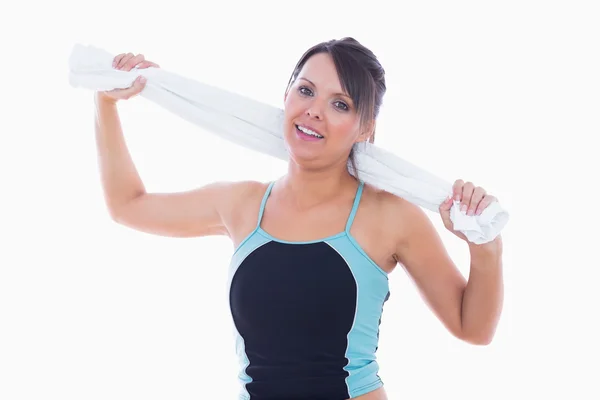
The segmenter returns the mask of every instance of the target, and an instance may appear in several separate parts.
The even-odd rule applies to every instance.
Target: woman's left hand
[[[453,195],[448,197],[445,202],[440,205],[439,210],[444,224],[447,229],[463,240],[469,241],[463,233],[454,230],[452,222],[450,218],[450,210],[455,200],[460,202],[461,211],[471,216],[476,215],[480,215],[486,207],[487,207],[493,202],[497,200],[494,196],[487,194],[486,190],[481,187],[476,186],[472,183],[457,179],[453,186]]]

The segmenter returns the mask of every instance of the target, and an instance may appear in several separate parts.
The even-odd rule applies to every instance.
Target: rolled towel
[[[283,138],[283,110],[235,93],[184,77],[164,69],[153,67],[128,71],[117,70],[112,67],[113,55],[102,49],[89,45],[75,44],[69,58],[69,82],[72,87],[94,90],[107,90],[130,87],[139,74],[147,78],[146,86],[140,95],[184,119],[240,146],[287,161],[289,157]],[[419,206],[434,212],[439,212],[439,206],[452,192],[452,184],[417,166],[371,143],[355,144],[356,172],[348,162],[349,172],[369,184],[405,199]],[[479,215],[470,216],[460,210],[459,202],[454,201],[450,214],[454,229],[463,233],[471,243],[482,244],[491,241],[497,237],[508,221],[509,215],[496,200]]]

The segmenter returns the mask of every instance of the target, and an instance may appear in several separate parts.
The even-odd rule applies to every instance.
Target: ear
[[[370,141],[370,140],[374,134],[375,130],[375,125],[376,125],[375,121],[371,121],[364,129],[364,131],[359,134],[355,142],[357,143],[362,142],[366,142]]]
[[[284,104],[287,100],[287,99],[291,86],[291,84],[287,84],[289,85],[287,86],[284,94]]]

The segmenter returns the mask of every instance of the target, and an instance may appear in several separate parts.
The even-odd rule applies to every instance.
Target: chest
[[[385,221],[385,217],[375,204],[364,199],[352,212],[352,201],[327,204],[301,211],[295,211],[291,208],[277,203],[277,201],[269,201],[269,207],[265,208],[259,225],[260,229],[276,239],[289,242],[312,242],[345,234],[350,235],[360,248],[375,264],[388,273],[392,272],[397,263],[393,256],[395,249],[394,235]],[[254,228],[258,221],[254,220],[254,225],[248,224],[243,232],[248,232]]]
[[[353,384],[347,370],[356,372],[353,376],[363,376],[367,373],[375,374],[372,369],[361,371],[362,366],[375,360],[383,307],[389,296],[388,277],[376,270],[348,240],[345,236],[309,243],[288,243],[272,239],[259,231],[250,236],[234,255],[230,268],[229,300],[231,312],[238,335],[238,351],[244,372],[250,378],[246,387],[250,392],[275,395],[279,398],[291,398],[291,393],[302,398],[349,398],[347,386]]]
[[[301,211],[282,205],[273,200],[264,211],[260,226],[265,231],[277,238],[288,241],[314,241],[333,236],[345,231],[351,218],[351,204],[328,204],[317,206]]]

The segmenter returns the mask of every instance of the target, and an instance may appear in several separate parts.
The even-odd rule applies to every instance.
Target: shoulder
[[[265,182],[250,180],[242,181],[229,181],[216,183],[219,187],[219,192],[220,212],[222,217],[228,225],[236,226],[242,221],[257,212],[260,206],[262,199],[265,194],[270,182]]]
[[[219,193],[219,199],[223,208],[232,210],[239,209],[244,203],[249,203],[258,198],[262,198],[266,191],[270,182],[264,182],[248,180],[242,181],[222,181],[213,184]]]
[[[403,198],[369,184],[365,183],[363,191],[363,201],[373,207],[377,207],[381,215],[389,218],[396,219],[396,216],[400,217],[413,216],[420,213],[421,208]]]
[[[222,182],[225,188],[229,195],[236,196],[254,196],[258,195],[262,196],[266,190],[270,182],[265,182],[250,180],[244,180],[244,181]]]
[[[364,191],[365,202],[371,210],[376,210],[373,214],[376,218],[377,222],[381,224],[385,227],[385,232],[392,237],[395,243],[400,246],[406,243],[413,237],[423,231],[423,229],[428,230],[432,227],[431,221],[423,209],[417,205],[401,197],[381,189],[365,184]]]

